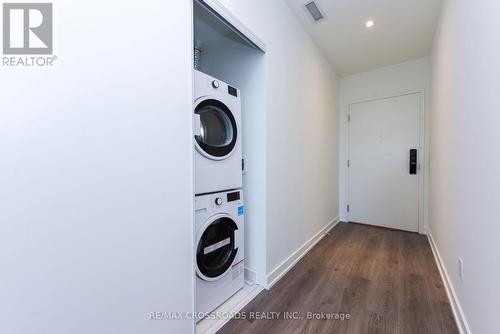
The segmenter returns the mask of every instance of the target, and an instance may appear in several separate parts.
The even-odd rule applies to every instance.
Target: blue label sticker
[[[239,208],[238,206],[238,216],[242,216],[244,213],[244,206],[240,206]]]

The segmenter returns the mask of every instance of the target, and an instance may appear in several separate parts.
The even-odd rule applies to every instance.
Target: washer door
[[[229,271],[238,252],[238,248],[235,248],[235,241],[236,243],[235,233],[238,229],[237,225],[233,219],[226,215],[219,215],[212,218],[203,226],[198,235],[198,242],[196,252],[197,273],[203,279],[210,281],[217,280]]]
[[[221,160],[227,157],[232,153],[237,141],[238,134],[236,121],[231,111],[225,104],[218,100],[211,98],[207,98],[198,103],[195,108],[195,117],[199,117],[199,129],[195,129],[196,133],[195,138],[198,151],[206,157],[213,160]]]

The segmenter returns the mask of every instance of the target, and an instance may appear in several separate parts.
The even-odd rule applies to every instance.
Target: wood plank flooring
[[[458,333],[449,302],[429,245],[426,237],[413,233],[389,230],[362,225],[341,223],[324,238],[289,272],[270,291],[264,291],[242,310],[247,318],[243,320],[233,319],[218,332],[223,334],[270,333],[303,334],[307,333],[392,334],[437,334]],[[330,319],[307,319],[307,312],[331,314],[350,314],[350,320]],[[254,317],[265,314],[253,312],[282,312],[272,320],[259,320]],[[283,312],[298,312],[288,314],[288,320]],[[294,320],[298,314],[304,320]]]

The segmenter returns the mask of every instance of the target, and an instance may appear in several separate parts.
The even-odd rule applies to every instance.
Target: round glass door
[[[218,159],[228,156],[232,152],[237,140],[237,127],[234,117],[228,107],[220,101],[212,99],[202,101],[196,108],[194,112],[200,116],[200,135],[195,136],[196,142],[205,154]]]
[[[213,221],[204,231],[198,243],[196,255],[197,266],[201,274],[209,278],[216,278],[223,275],[231,266],[236,256],[238,249],[235,249],[235,232],[238,228],[235,222],[231,219],[227,217],[222,217]]]

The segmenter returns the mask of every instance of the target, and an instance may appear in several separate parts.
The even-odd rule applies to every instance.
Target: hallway
[[[182,1],[44,0],[32,2],[4,1],[0,6],[0,93],[0,267],[0,334],[442,334],[500,334],[500,155],[497,148],[500,141],[500,0],[186,0]]]
[[[270,291],[264,291],[242,310],[248,315],[246,320],[232,320],[219,333],[360,333],[429,333],[458,333],[450,305],[429,244],[425,236],[409,233],[355,224],[340,223],[322,240],[284,277]],[[350,320],[283,320],[284,312],[299,312],[300,316],[307,317],[307,312],[350,314]],[[249,319],[252,312],[281,312],[277,320],[263,320]]]

